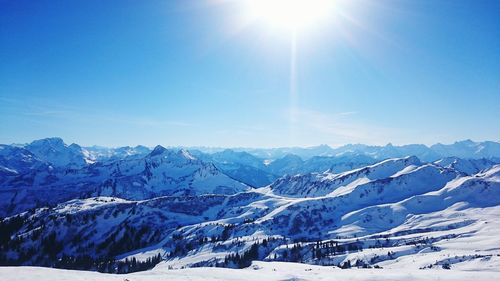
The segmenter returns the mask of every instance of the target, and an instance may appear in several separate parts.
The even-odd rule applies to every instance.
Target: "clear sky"
[[[347,143],[392,144],[450,142],[468,138],[500,141],[500,1],[419,0],[415,1],[336,1],[332,10],[318,22],[295,32],[262,19],[249,16],[249,6],[242,1],[204,0],[134,1],[0,0],[0,143],[26,142],[43,137],[60,136],[67,142],[113,146],[142,144],[264,147],[328,144],[334,146]]]

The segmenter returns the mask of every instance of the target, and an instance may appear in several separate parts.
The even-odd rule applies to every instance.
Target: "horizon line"
[[[389,142],[384,145],[361,143],[360,142],[354,143],[346,143],[339,145],[331,145],[323,143],[315,145],[293,146],[256,147],[238,146],[217,146],[195,145],[172,145],[158,144],[150,146],[141,144],[131,145],[126,145],[110,146],[94,144],[90,145],[85,145],[73,142],[69,143],[65,142],[64,138],[60,137],[45,137],[47,138],[34,139],[30,142],[21,143],[21,142],[7,144],[5,143],[0,143],[0,145],[22,146],[31,144],[32,142],[51,139],[61,139],[65,145],[69,145],[76,144],[83,148],[101,147],[102,148],[114,149],[126,147],[132,147],[143,146],[152,149],[158,146],[168,148],[203,149],[253,149],[262,149],[266,150],[275,149],[311,149],[326,146],[330,148],[335,149],[351,145],[361,145],[375,147],[385,147],[389,146],[400,147],[412,145],[422,145],[429,148],[435,145],[451,145],[464,142],[471,142],[478,144],[487,142],[500,143],[500,141],[490,140],[475,141],[469,138],[455,141],[452,143],[437,142],[430,145],[422,143],[416,143],[396,144]]]

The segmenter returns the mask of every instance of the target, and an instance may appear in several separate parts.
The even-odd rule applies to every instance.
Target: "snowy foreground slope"
[[[401,280],[408,281],[423,281],[442,280],[465,281],[473,280],[490,281],[500,280],[500,271],[478,271],[438,270],[434,271],[412,270],[364,269],[344,270],[332,267],[314,266],[302,264],[277,262],[254,262],[251,267],[243,269],[207,268],[194,268],[174,270],[169,270],[161,265],[150,271],[121,275],[106,274],[93,272],[30,267],[0,267],[0,275],[4,281],[51,281],[55,280],[64,281],[77,281],[81,280],[92,281],[121,281],[125,280],[136,281],[170,280],[174,281],[181,280],[237,280],[244,281],[267,280],[307,280],[316,281],[323,280],[342,281],[346,280],[357,281],[397,281]]]

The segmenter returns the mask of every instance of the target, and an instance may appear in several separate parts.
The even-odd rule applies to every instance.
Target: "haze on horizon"
[[[131,147],[144,146],[150,149],[155,149],[158,145],[168,149],[186,149],[190,150],[193,149],[211,153],[228,149],[231,150],[241,151],[256,150],[262,150],[299,149],[309,149],[324,148],[337,149],[352,145],[379,147],[381,148],[390,146],[399,147],[403,147],[407,145],[424,145],[430,148],[434,145],[454,145],[458,144],[468,146],[466,145],[479,146],[488,143],[500,143],[498,140],[486,140],[480,141],[468,139],[455,141],[451,143],[439,142],[429,144],[415,143],[395,144],[390,142],[385,144],[353,143],[349,143],[337,145],[320,144],[304,146],[277,146],[273,147],[271,146],[267,147],[247,146],[218,146],[196,145],[191,146],[181,145],[171,145],[159,143],[149,145],[139,144],[130,144],[126,145],[110,146],[95,144],[83,144],[76,142],[68,141],[60,137],[54,136],[39,139],[35,139],[25,142],[17,142],[2,145],[26,146],[34,142],[43,141],[50,141],[57,139],[55,142],[62,141],[64,145],[68,146],[72,144],[76,144],[84,148],[99,148],[116,149],[124,147]]]
[[[45,137],[60,136],[68,143],[109,146],[142,145],[230,147],[282,147],[327,144],[334,147],[350,143],[361,143],[375,145],[421,143],[425,144],[448,143],[466,139],[499,141],[500,39],[500,1],[347,1],[343,0],[331,1],[329,6],[291,6],[277,0],[274,6],[256,5],[248,1],[64,1],[0,1],[0,143],[24,143]]]

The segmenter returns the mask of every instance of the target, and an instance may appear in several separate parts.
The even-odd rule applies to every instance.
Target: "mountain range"
[[[500,265],[500,253],[497,234],[500,229],[500,144],[496,142],[480,142],[464,141],[449,145],[366,146],[353,144],[334,149],[324,145],[311,148],[247,149],[166,148],[161,146],[150,148],[143,146],[117,148],[83,147],[76,144],[67,145],[60,138],[49,138],[22,145],[0,145],[0,265],[33,265],[123,273],[147,269],[159,263],[164,267],[175,268],[204,266],[247,267],[253,260],[298,262],[342,267],[431,268],[488,268]]]

